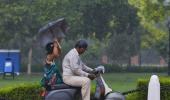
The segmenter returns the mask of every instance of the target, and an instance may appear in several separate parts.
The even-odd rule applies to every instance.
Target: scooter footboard
[[[81,94],[80,89],[79,89],[69,88],[71,89],[66,89],[54,90],[50,91],[46,97],[45,96],[45,100],[79,100],[81,98]]]

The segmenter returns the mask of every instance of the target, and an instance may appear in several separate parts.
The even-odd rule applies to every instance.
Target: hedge
[[[163,72],[167,72],[168,67],[164,67],[152,66],[129,66],[131,67],[127,66],[123,66],[118,64],[103,64],[101,65],[105,66],[106,73],[119,72],[134,72],[141,73],[146,72],[144,73],[149,72],[147,73],[155,72],[159,73]],[[43,65],[32,65],[36,67],[32,67],[32,72],[43,72]],[[27,72],[27,67],[26,67],[27,65],[26,64],[22,64],[21,71],[22,72]],[[86,64],[89,66],[93,68],[97,67],[97,66],[101,64],[95,64],[89,63],[91,64]],[[58,64],[58,66],[60,70],[62,69],[60,64],[60,66],[59,66]]]
[[[162,67],[148,66],[131,66],[133,67],[128,67],[126,68],[126,72],[134,72],[141,73],[145,72],[146,74],[146,72],[150,73],[155,72],[156,73],[167,72],[168,67],[167,69],[167,67]]]
[[[141,91],[137,92],[136,92],[132,94],[127,95],[127,100],[147,100],[148,88],[149,79],[139,79],[138,82],[137,88],[143,88]],[[161,89],[160,93],[161,99],[162,100],[170,100],[170,78],[166,77],[162,77],[160,78],[159,78]]]
[[[40,93],[42,92],[43,88],[42,89],[39,83],[35,83],[33,84],[20,84],[12,87],[8,87],[2,88],[0,90],[0,100],[42,100],[42,96],[41,98]],[[95,90],[95,85],[92,85],[91,88],[91,97],[93,98]]]
[[[0,89],[0,99],[5,100],[42,100],[41,96],[40,95],[40,91],[41,93],[42,89],[38,83],[34,83],[36,84],[21,84],[16,86],[3,88]]]
[[[107,73],[114,72],[133,72],[137,73],[135,72],[140,73],[146,72],[144,73],[148,72],[149,73],[154,72],[159,73],[163,72],[167,72],[168,67],[163,67],[149,66],[133,66],[127,67],[129,66],[124,66],[113,64],[105,64],[104,67],[105,65],[105,69]]]

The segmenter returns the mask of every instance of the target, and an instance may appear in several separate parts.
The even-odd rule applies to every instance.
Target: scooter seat
[[[67,89],[81,89],[81,87],[75,87],[62,83],[64,84],[57,84],[52,86],[52,90]]]
[[[45,100],[79,100],[80,97],[81,99],[81,88],[80,87],[76,87],[70,86],[66,84],[58,84],[53,86],[51,91],[49,91],[49,92],[45,98]]]

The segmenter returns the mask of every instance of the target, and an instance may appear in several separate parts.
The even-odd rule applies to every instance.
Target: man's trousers
[[[63,76],[63,79],[64,83],[70,85],[70,86],[81,87],[81,91],[82,97],[83,100],[90,100],[90,90],[91,80],[90,79],[86,77],[76,76]]]

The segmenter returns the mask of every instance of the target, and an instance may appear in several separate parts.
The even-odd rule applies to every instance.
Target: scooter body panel
[[[125,100],[125,96],[118,92],[111,92],[113,93],[109,93],[106,95],[104,100]]]
[[[79,99],[81,95],[80,93],[82,92],[78,92],[81,90],[77,89],[61,89],[59,90],[54,90],[48,93],[48,94],[45,98],[45,100],[79,100]]]

